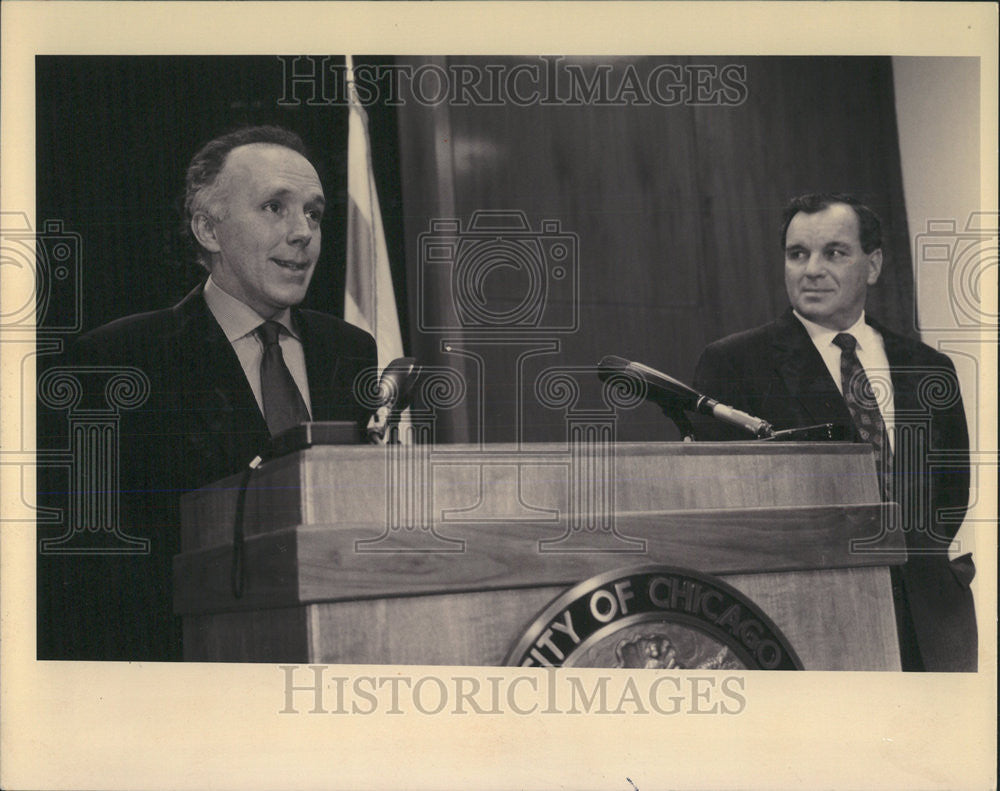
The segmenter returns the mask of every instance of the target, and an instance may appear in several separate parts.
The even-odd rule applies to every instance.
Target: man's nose
[[[288,240],[289,244],[296,245],[307,246],[312,239],[313,229],[308,218],[304,215],[296,215],[290,222],[290,226],[288,232]]]
[[[809,256],[808,260],[807,260],[804,272],[807,277],[816,278],[821,277],[825,274],[825,270],[822,264],[822,259],[820,254],[816,253]]]

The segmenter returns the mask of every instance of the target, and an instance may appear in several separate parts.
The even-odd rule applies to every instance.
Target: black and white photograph
[[[4,3],[2,300],[3,788],[995,788],[996,580],[997,10],[987,4]]]

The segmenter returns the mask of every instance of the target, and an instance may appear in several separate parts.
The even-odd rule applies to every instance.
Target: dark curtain
[[[690,382],[700,350],[713,339],[769,321],[786,307],[779,223],[781,208],[792,195],[815,191],[850,191],[869,203],[883,218],[887,262],[868,309],[892,328],[905,332],[913,323],[913,285],[902,188],[890,58],[656,58],[564,58],[559,64],[557,93],[568,96],[567,70],[575,68],[589,86],[603,69],[608,90],[571,105],[542,101],[485,105],[410,101],[399,109],[413,346],[423,360],[460,369],[471,387],[464,402],[439,416],[439,437],[455,440],[560,440],[566,435],[564,410],[541,403],[535,391],[539,376],[551,366],[592,366],[607,353],[635,359]],[[529,285],[522,270],[498,266],[483,277],[484,315],[441,319],[456,302],[476,300],[463,290],[459,246],[450,265],[430,258],[429,241],[456,235],[454,231],[432,232],[434,219],[454,217],[467,241],[474,211],[522,211],[531,229],[522,235],[544,245],[570,234],[577,244],[574,275],[578,292],[550,277],[546,311],[533,333],[511,330]],[[673,439],[679,436],[655,407],[649,405],[619,414],[618,438],[631,440]],[[407,60],[413,66],[512,70],[523,63],[545,64],[540,58],[447,58]],[[644,102],[641,91],[629,92],[629,79],[644,85],[654,74],[673,74],[693,87],[664,103]],[[513,319],[505,326],[491,325],[488,310]],[[543,221],[559,221],[559,232],[543,230]],[[584,391],[597,377],[580,374]]]
[[[182,235],[182,201],[185,169],[195,151],[211,138],[244,124],[280,124],[300,133],[315,162],[327,199],[322,252],[306,306],[338,315],[343,313],[346,237],[346,169],[347,109],[341,100],[343,55],[294,60],[290,57],[111,57],[39,56],[36,60],[36,139],[37,185],[36,214],[39,224],[58,219],[66,231],[81,235],[80,282],[72,285],[81,291],[83,332],[124,315],[174,305],[205,276]],[[368,108],[376,176],[405,327],[405,281],[395,108],[374,104]],[[60,327],[72,302],[54,300],[45,324]],[[290,73],[325,73],[326,83],[291,85]],[[393,59],[356,57],[355,65],[389,63]]]

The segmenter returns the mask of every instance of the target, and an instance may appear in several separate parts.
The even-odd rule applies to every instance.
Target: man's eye
[[[313,222],[319,223],[323,217],[323,213],[318,210],[310,210],[305,213]]]
[[[270,212],[275,213],[279,212],[281,208],[280,203],[273,201],[269,201],[262,206],[262,210]]]

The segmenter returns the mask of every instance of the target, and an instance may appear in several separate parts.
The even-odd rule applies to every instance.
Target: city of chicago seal
[[[505,658],[506,665],[621,668],[791,670],[802,669],[802,664],[786,638],[764,612],[746,596],[720,579],[689,569],[657,565],[621,569],[590,578],[556,598],[532,622]]]

